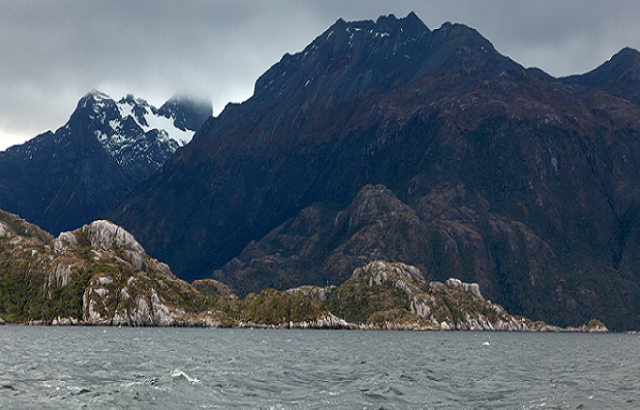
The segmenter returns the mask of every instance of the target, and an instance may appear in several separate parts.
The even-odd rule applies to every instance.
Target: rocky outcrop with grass
[[[194,325],[215,326],[220,324],[221,313],[208,310],[203,295],[190,285],[174,276],[167,265],[149,257],[131,234],[108,221],[97,221],[71,232],[63,232],[55,239],[45,232],[12,214],[0,212],[0,316],[7,322],[20,323],[66,325],[81,324],[96,325],[166,326]]]
[[[405,264],[376,261],[356,269],[349,280],[337,287],[303,286],[286,290],[266,289],[239,299],[225,284],[215,280],[202,280],[189,284],[173,275],[169,266],[150,257],[130,233],[109,221],[99,220],[74,231],[62,233],[56,238],[14,215],[0,211],[0,323],[43,325],[170,326],[234,327],[243,328],[435,330],[574,331],[602,332],[607,330],[602,322],[592,321],[578,328],[564,329],[510,315],[501,307],[484,299],[477,284],[468,284],[452,278],[443,283],[425,280],[419,268]]]
[[[561,331],[602,332],[608,331],[601,322],[593,321],[578,328],[570,328],[564,329],[541,322],[534,322],[526,318],[510,315],[502,307],[483,298],[477,284],[462,283],[459,279],[451,278],[444,283],[425,280],[420,270],[415,267],[399,263],[389,263],[382,261],[375,261],[355,270],[351,278],[341,286],[333,289],[329,292],[326,303],[327,308],[334,314],[354,324],[361,329],[414,330],[474,330],[497,331],[530,331],[553,332]]]

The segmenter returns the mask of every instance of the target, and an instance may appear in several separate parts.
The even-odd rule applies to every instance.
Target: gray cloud
[[[252,1],[248,0],[204,1],[135,0],[126,2],[67,0],[49,2],[25,0],[0,4],[0,150],[65,123],[81,96],[95,87],[117,98],[130,92],[157,105],[180,91],[211,99],[217,114],[228,101],[241,101],[251,96],[255,79],[285,54],[299,51],[340,17],[349,20],[375,19],[380,15],[392,13],[401,18],[413,10],[433,30],[446,21],[463,23],[475,28],[492,42],[500,52],[527,66],[537,66],[556,76],[585,72],[596,67],[624,46],[640,48],[640,5],[637,1],[547,0],[516,2],[508,0],[448,1],[401,0],[392,2],[380,0],[306,0]]]

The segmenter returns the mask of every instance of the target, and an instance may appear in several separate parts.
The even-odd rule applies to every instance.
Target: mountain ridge
[[[211,103],[199,103],[185,98],[168,100],[163,109],[157,109],[142,99],[137,99],[130,95],[118,101],[96,90],[92,90],[80,99],[68,122],[54,132],[48,131],[20,145],[11,147],[0,153],[0,207],[19,214],[55,234],[78,227],[97,218],[118,204],[125,194],[131,191],[136,184],[153,173],[187,141],[196,130],[183,131],[177,128],[171,131],[171,122],[177,122],[184,128],[185,121],[204,121],[202,113],[210,115]],[[170,104],[178,117],[171,117]]]

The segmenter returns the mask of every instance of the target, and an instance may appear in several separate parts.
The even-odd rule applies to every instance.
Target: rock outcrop
[[[149,257],[131,234],[109,221],[99,220],[74,231],[62,233],[55,239],[40,229],[11,214],[0,212],[0,259],[3,263],[0,269],[0,315],[12,322],[36,324],[67,325],[83,324],[92,325],[159,326],[221,326],[222,313],[206,308],[205,298],[190,285],[174,276],[167,265]]]
[[[330,291],[326,305],[333,314],[344,318],[360,329],[413,330],[473,330],[496,331],[532,331],[551,332],[566,331],[593,332],[608,331],[602,323],[595,321],[581,327],[564,329],[541,322],[534,322],[525,318],[510,315],[500,306],[484,299],[480,293],[478,285],[465,283],[455,278],[450,278],[444,283],[425,280],[419,269],[402,263],[390,263],[382,261],[377,261],[355,270],[351,278],[343,285]]]
[[[100,265],[99,273],[93,276],[83,294],[83,320],[85,324],[102,325],[151,326],[184,326],[188,325],[219,326],[220,322],[213,313],[200,313],[202,297],[192,286],[174,276],[167,265],[150,258],[134,237],[122,228],[108,221],[100,220],[73,232],[62,233],[54,243],[54,247],[61,255],[81,248],[81,244],[87,245],[91,252],[91,264]]]

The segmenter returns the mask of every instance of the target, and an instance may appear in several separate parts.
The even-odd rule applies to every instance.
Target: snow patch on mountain
[[[85,97],[83,107],[90,104],[91,116],[93,120],[105,126],[103,127],[95,127],[94,133],[105,149],[113,156],[117,156],[122,151],[133,144],[137,144],[143,139],[149,139],[150,135],[156,138],[158,143],[169,146],[172,153],[178,148],[185,145],[193,138],[195,130],[181,129],[174,125],[175,119],[165,112],[160,113],[159,109],[149,104],[146,100],[129,95],[116,102],[106,94],[93,90]],[[148,133],[155,130],[152,134]]]
[[[117,130],[119,125],[129,117],[133,119],[142,130],[145,133],[155,129],[159,131],[167,137],[177,142],[181,146],[186,145],[192,138],[196,131],[189,130],[181,130],[174,125],[174,118],[166,116],[160,115],[157,108],[149,104],[143,99],[128,96],[115,103],[120,113],[120,121],[117,120],[112,123],[112,129]]]
[[[193,137],[196,131],[186,130],[182,130],[174,126],[172,117],[170,118],[151,113],[145,116],[148,125],[145,131],[153,129],[164,130],[167,134],[168,137],[177,142],[182,146],[187,144]]]

